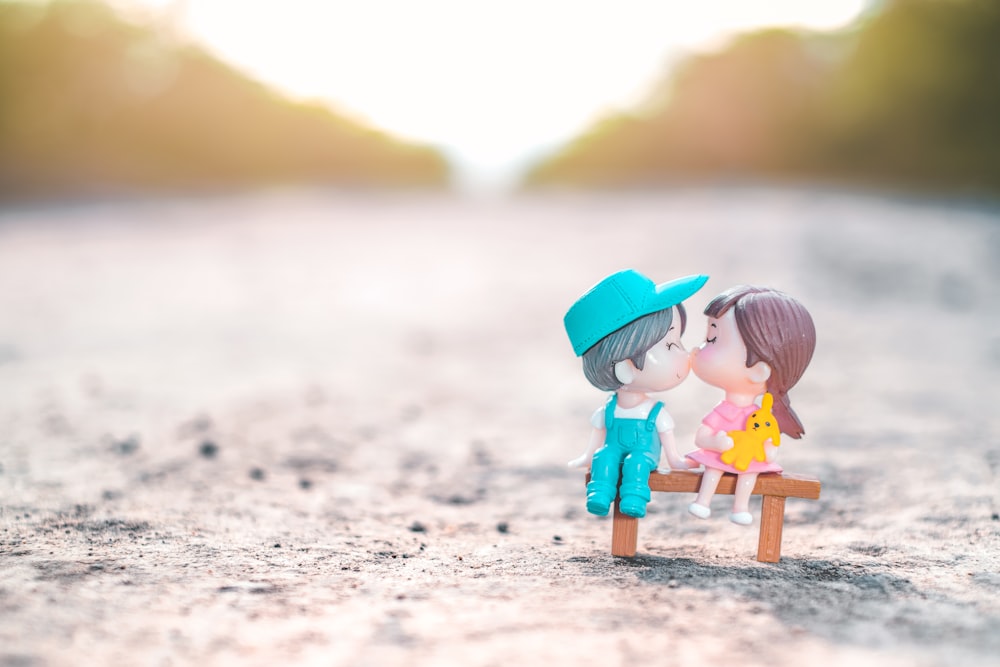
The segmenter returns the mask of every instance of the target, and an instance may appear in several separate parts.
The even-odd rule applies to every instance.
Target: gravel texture
[[[73,665],[704,665],[996,665],[1000,649],[1000,418],[995,407],[1000,369],[1000,212],[995,205],[800,189],[718,187],[623,195],[558,195],[498,200],[292,191],[228,198],[109,202],[0,210],[0,666]],[[781,447],[785,468],[822,479],[821,500],[788,500],[781,563],[756,562],[756,532],[725,521],[726,498],[717,497],[715,517],[702,522],[686,514],[687,496],[658,494],[640,526],[638,558],[610,556],[610,520],[586,515],[582,473],[564,465],[586,448],[589,415],[604,398],[583,379],[560,323],[566,306],[605,274],[631,265],[660,281],[691,273],[710,273],[708,286],[689,301],[688,346],[704,338],[702,308],[713,295],[737,282],[768,284],[796,295],[811,309],[820,336],[815,360],[792,396],[808,435]],[[685,452],[701,418],[721,396],[694,378],[664,396]]]

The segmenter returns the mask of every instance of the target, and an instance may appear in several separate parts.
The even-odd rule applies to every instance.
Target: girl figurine
[[[614,393],[606,403],[593,414],[590,447],[584,455],[568,463],[572,467],[582,467],[590,463],[591,479],[587,487],[587,509],[592,514],[605,516],[618,495],[622,513],[634,517],[644,517],[650,497],[648,476],[659,464],[662,446],[672,467],[684,469],[688,466],[678,454],[673,432],[673,422],[660,402],[650,397],[648,393],[665,391],[679,385],[690,372],[690,357],[680,341],[687,318],[681,302],[696,292],[707,281],[707,276],[690,276],[659,285],[634,270],[625,270],[607,277],[578,299],[565,315],[564,324],[576,355],[582,357],[584,374],[594,387]]]
[[[742,285],[725,291],[710,302],[703,313],[708,317],[706,341],[692,352],[692,371],[703,381],[724,391],[725,397],[704,420],[695,435],[696,450],[686,455],[688,459],[705,466],[705,470],[696,500],[689,507],[690,513],[704,520],[711,515],[710,503],[723,473],[730,472],[739,475],[730,520],[741,525],[750,525],[754,521],[749,511],[749,500],[759,473],[782,471],[773,460],[777,443],[765,442],[765,461],[752,460],[744,472],[722,461],[721,454],[733,447],[734,441],[726,432],[744,430],[748,416],[758,409],[757,401],[767,392],[773,397],[773,411],[781,433],[797,440],[804,434],[803,426],[791,407],[788,392],[799,380],[810,361],[815,347],[816,335],[811,316],[800,303],[786,294],[772,289]]]

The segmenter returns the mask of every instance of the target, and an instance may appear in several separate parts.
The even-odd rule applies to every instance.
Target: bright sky
[[[716,48],[735,32],[773,25],[827,29],[845,26],[863,10],[867,0],[280,0],[117,0],[116,4],[139,3],[169,15],[180,30],[252,76],[296,98],[324,100],[336,110],[402,137],[441,147],[457,167],[460,184],[474,189],[501,187],[513,180],[532,159],[575,135],[601,116],[640,102],[674,59],[685,52]]]

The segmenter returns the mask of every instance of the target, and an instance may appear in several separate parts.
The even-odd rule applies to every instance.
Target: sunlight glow
[[[686,52],[718,48],[733,33],[768,26],[792,26],[826,30],[846,25],[863,11],[867,0],[706,0],[699,2],[668,0],[500,0],[475,2],[467,0],[294,0],[250,2],[243,0],[118,0],[117,5],[140,3],[171,21],[175,28],[254,77],[300,99],[321,99],[338,111],[402,137],[441,147],[456,164],[462,183],[469,187],[505,185],[529,159],[569,138],[606,113],[639,103],[672,62]]]

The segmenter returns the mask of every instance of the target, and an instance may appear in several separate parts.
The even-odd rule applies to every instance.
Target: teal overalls
[[[591,480],[587,486],[587,508],[590,513],[601,516],[606,515],[616,495],[621,495],[620,508],[623,513],[635,517],[643,517],[646,513],[646,506],[651,497],[648,481],[649,473],[655,469],[659,461],[661,444],[655,424],[657,417],[663,406],[662,402],[656,403],[645,420],[616,418],[617,395],[613,395],[605,407],[605,423],[606,431],[605,446],[594,454],[591,469]]]

